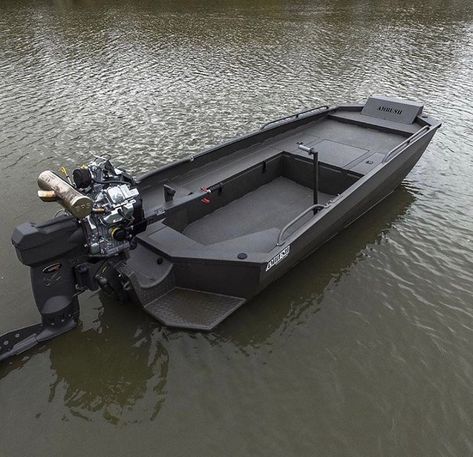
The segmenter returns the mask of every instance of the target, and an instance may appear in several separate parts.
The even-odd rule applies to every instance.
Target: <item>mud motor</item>
[[[63,168],[65,179],[49,170],[41,173],[38,179],[38,197],[44,201],[56,201],[63,206],[62,214],[42,224],[27,223],[17,226],[11,238],[20,261],[31,268],[31,278],[34,297],[42,319],[41,323],[13,331],[0,336],[0,361],[24,351],[41,342],[59,335],[75,327],[79,316],[78,294],[88,289],[95,290],[101,287],[109,291],[118,288],[116,273],[112,267],[125,260],[129,251],[136,246],[135,235],[145,230],[146,224],[141,197],[135,180],[123,170],[115,167],[107,159],[97,159],[88,165],[74,170],[71,178]]]

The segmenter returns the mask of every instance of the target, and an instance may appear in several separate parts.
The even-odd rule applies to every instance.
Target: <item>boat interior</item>
[[[353,185],[356,181],[382,163],[389,153],[428,125],[427,116],[421,117],[422,107],[417,106],[409,119],[394,120],[367,112],[363,105],[347,105],[281,125],[264,129],[260,133],[229,143],[181,164],[147,176],[141,182],[145,207],[152,208],[165,203],[166,188],[172,190],[174,200],[197,193],[203,189],[212,189],[212,193],[201,199],[191,200],[161,222],[153,224],[139,238],[139,242],[153,249],[162,250],[164,246],[180,246],[188,250],[217,250],[221,252],[270,252],[276,245],[282,228],[313,204],[313,164],[311,156],[299,148],[300,144],[318,151],[318,202],[323,205]],[[309,212],[293,224],[288,234],[307,222],[313,215]]]

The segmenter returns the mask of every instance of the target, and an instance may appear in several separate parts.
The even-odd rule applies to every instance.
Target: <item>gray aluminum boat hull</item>
[[[331,108],[325,107],[284,119],[250,135],[235,140],[191,158],[164,167],[140,177],[139,185],[148,213],[157,212],[162,205],[171,210],[175,202],[187,195],[203,194],[201,199],[179,206],[171,216],[150,226],[145,233],[138,236],[138,248],[131,252],[130,259],[119,267],[120,275],[128,279],[127,290],[133,294],[148,313],[167,326],[209,331],[245,302],[253,297],[385,198],[398,187],[423,154],[440,123],[422,113],[422,106],[414,103],[381,97],[371,97],[365,105],[347,105]],[[319,152],[319,201],[323,206],[314,214],[311,198],[313,191],[313,161],[297,144],[307,145],[305,149]],[[176,195],[175,200],[165,201],[164,185],[171,187]]]

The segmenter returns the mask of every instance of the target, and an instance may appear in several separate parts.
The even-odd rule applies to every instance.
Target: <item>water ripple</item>
[[[28,455],[33,445],[39,455],[65,454],[58,436],[71,436],[67,454],[148,455],[154,449],[169,455],[259,455],[264,448],[264,455],[378,455],[455,456],[472,454],[473,301],[473,233],[472,176],[473,4],[468,1],[445,2],[422,0],[414,4],[401,1],[248,2],[241,0],[218,2],[187,1],[93,2],[6,0],[0,5],[0,165],[3,189],[0,275],[4,305],[0,331],[35,320],[25,269],[14,259],[9,240],[12,227],[26,219],[39,219],[48,211],[35,200],[35,176],[44,168],[85,163],[93,154],[107,154],[135,174],[189,155],[260,126],[269,119],[320,104],[362,100],[374,92],[420,99],[444,125],[402,188],[209,335],[167,331],[132,308],[122,308],[96,295],[85,299],[82,329],[4,368],[0,377],[0,409],[8,412],[8,427],[28,428],[32,435],[23,441],[2,426],[0,440],[8,455]],[[85,434],[96,436],[89,444],[82,442]],[[47,431],[53,439],[39,440]]]

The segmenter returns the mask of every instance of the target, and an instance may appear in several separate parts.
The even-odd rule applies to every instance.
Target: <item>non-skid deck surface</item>
[[[176,287],[157,299],[145,306],[145,310],[161,322],[168,326],[173,327],[186,328],[198,330],[210,330],[223,320],[246,301],[242,298]]]
[[[260,187],[253,191],[187,226],[183,233],[188,237],[202,244],[209,245],[217,245],[221,248],[235,248],[239,246],[243,249],[254,251],[264,251],[272,248],[281,228],[303,211],[312,205],[313,201],[312,189],[298,184],[291,180],[284,177],[279,177],[273,181]],[[329,200],[333,196],[319,192],[319,202],[323,203]]]

